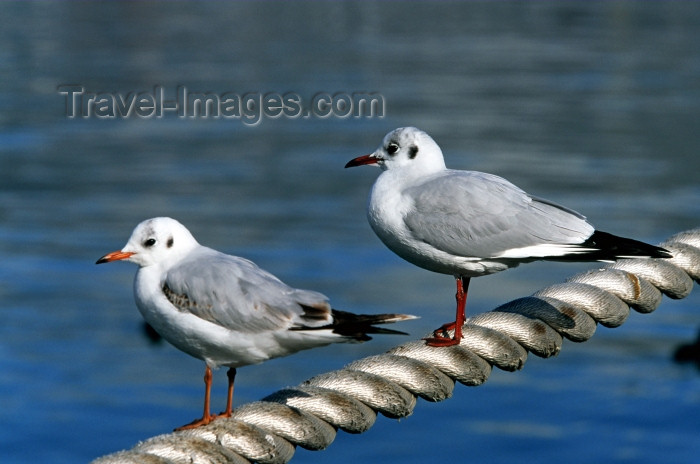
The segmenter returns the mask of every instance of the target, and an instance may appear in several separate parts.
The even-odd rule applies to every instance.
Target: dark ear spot
[[[419,150],[419,148],[415,145],[411,145],[409,148],[409,157],[410,159],[414,159],[416,156]]]
[[[167,247],[170,248],[173,246],[174,242],[174,241],[173,237],[169,237],[169,239],[167,241]]]

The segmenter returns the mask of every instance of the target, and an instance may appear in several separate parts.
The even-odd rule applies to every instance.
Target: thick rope
[[[573,276],[564,283],[547,287],[530,296],[514,300],[486,313],[467,319],[460,345],[451,347],[431,347],[418,340],[399,345],[384,354],[360,359],[339,370],[318,375],[297,386],[283,389],[257,402],[246,404],[236,409],[230,419],[220,419],[200,428],[157,436],[139,444],[130,450],[101,457],[94,464],[123,463],[244,463],[255,462],[277,464],[286,463],[292,458],[296,445],[311,450],[325,449],[334,440],[337,429],[360,434],[372,426],[378,413],[390,418],[401,418],[412,414],[418,396],[432,402],[450,398],[456,382],[472,386],[486,382],[493,366],[508,371],[521,370],[529,352],[544,358],[556,355],[562,347],[563,337],[575,342],[587,341],[594,333],[598,322],[607,327],[618,327],[629,317],[630,307],[641,313],[653,312],[660,303],[663,294],[674,299],[685,298],[693,288],[693,280],[700,283],[700,228],[677,234],[660,244],[675,255],[669,259],[624,259],[595,270]]]

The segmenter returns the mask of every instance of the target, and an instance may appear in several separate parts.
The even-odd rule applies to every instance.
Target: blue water
[[[423,317],[402,327],[416,338],[449,319],[453,310],[453,279],[418,269],[394,256],[374,236],[364,218],[365,198],[378,172],[369,168],[344,171],[345,161],[373,150],[388,130],[411,124],[429,131],[442,146],[449,167],[487,171],[502,175],[529,191],[582,211],[600,229],[653,242],[700,224],[700,137],[696,122],[700,104],[700,4],[695,2],[429,3],[266,3],[4,2],[0,5],[0,292],[0,461],[5,462],[83,463],[186,423],[201,413],[203,363],[145,337],[130,289],[135,268],[127,264],[93,265],[97,257],[122,247],[136,224],[147,217],[169,215],[186,224],[203,244],[251,259],[292,285],[329,294],[336,307],[357,312],[408,312]],[[420,400],[412,417],[397,422],[381,417],[369,432],[356,436],[341,432],[326,452],[297,451],[294,462],[433,462],[438,459],[498,463],[531,462],[696,462],[700,452],[700,377],[696,367],[672,362],[674,347],[693,340],[700,325],[698,289],[686,300],[665,300],[653,315],[633,314],[620,329],[601,328],[587,344],[566,343],[557,359],[530,358],[520,373],[496,372],[479,388],[456,387],[453,399],[435,405]],[[293,92],[307,99],[319,92],[379,92],[386,105],[383,118],[297,117],[262,118],[256,126],[239,119],[162,117],[66,118],[66,99],[56,89],[63,84],[79,85],[93,93],[149,92],[160,85],[172,99],[179,85],[200,93]],[[379,337],[367,344],[329,347],[239,370],[235,402],[248,402],[403,341],[393,337]],[[595,266],[537,263],[474,281],[470,289],[470,312],[484,311]],[[225,374],[215,372],[214,409],[224,408]]]

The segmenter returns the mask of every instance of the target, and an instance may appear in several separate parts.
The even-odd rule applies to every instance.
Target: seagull
[[[406,334],[393,330],[380,328],[373,325],[414,319],[415,316],[399,314],[360,315],[332,309],[326,296],[317,292],[292,288],[247,259],[225,254],[199,244],[185,226],[171,218],[159,217],[143,221],[136,227],[124,248],[101,257],[95,264],[123,260],[139,264],[134,283],[134,293],[137,306],[145,320],[164,338],[178,349],[205,362],[205,395],[203,417],[175,430],[194,428],[206,424],[218,417],[231,417],[236,368],[291,354],[303,350],[340,342],[363,342],[371,339],[368,334]],[[212,370],[221,366],[228,367],[228,396],[226,410],[218,415],[210,414],[210,397]]]
[[[579,213],[550,201],[528,194],[505,179],[489,173],[447,169],[439,146],[428,134],[414,127],[394,129],[384,137],[383,142],[373,153],[352,159],[344,168],[366,165],[378,166],[383,170],[373,185],[369,198],[367,214],[369,223],[376,234],[389,249],[410,263],[434,272],[453,275],[457,285],[457,307],[455,321],[441,326],[425,341],[432,346],[449,346],[459,344],[466,316],[465,308],[470,278],[496,273],[535,260],[576,261],[612,261],[622,258],[670,258],[671,254],[662,248],[597,230]],[[454,330],[454,336],[449,338],[448,330]]]

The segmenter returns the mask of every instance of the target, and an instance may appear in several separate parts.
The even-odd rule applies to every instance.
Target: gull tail
[[[382,324],[398,322],[406,320],[417,319],[417,316],[401,314],[378,314],[374,315],[358,314],[332,309],[333,322],[330,326],[334,333],[344,336],[351,337],[358,341],[366,341],[372,339],[367,334],[391,334],[408,335],[407,333],[395,330],[374,326],[377,324]]]
[[[577,246],[583,249],[588,249],[577,254],[564,257],[566,258],[603,261],[612,261],[624,258],[673,258],[672,254],[663,248],[652,245],[639,241],[615,235],[600,231],[594,231],[594,233],[584,242]]]

